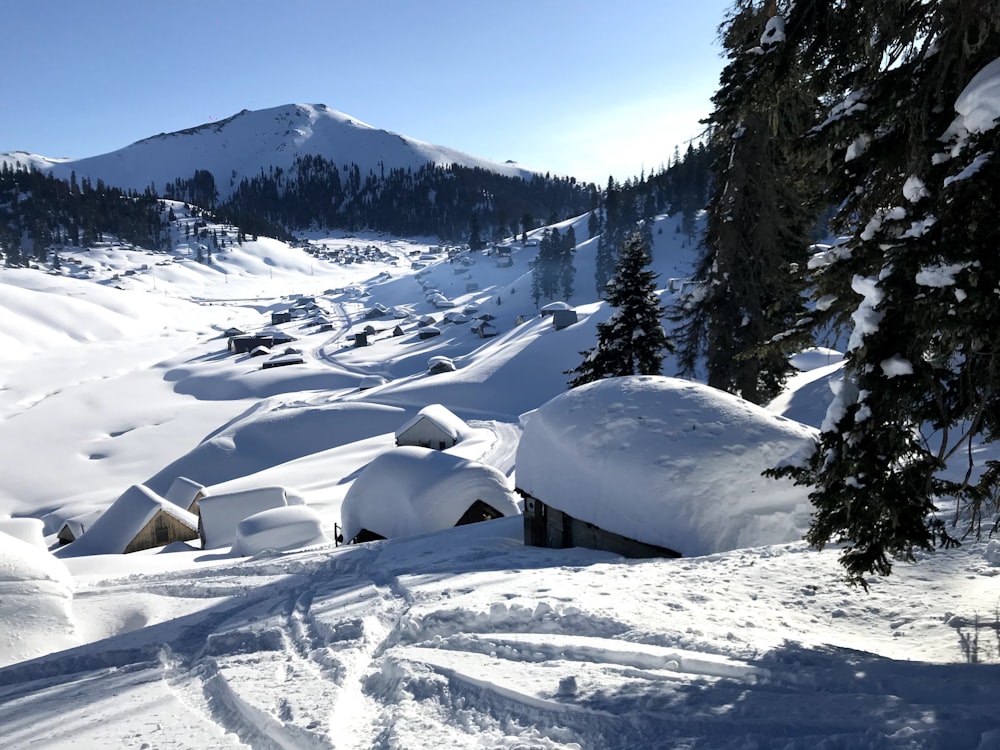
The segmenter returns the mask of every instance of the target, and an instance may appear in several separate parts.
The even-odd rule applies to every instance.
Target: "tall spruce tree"
[[[807,78],[794,66],[781,70],[785,41],[783,18],[776,14],[775,4],[738,0],[722,37],[730,59],[713,100],[715,108],[709,119],[716,158],[713,167],[713,187],[702,248],[695,270],[696,285],[670,312],[678,324],[679,364],[685,374],[695,374],[704,362],[708,383],[758,404],[778,394],[790,367],[786,349],[798,344],[796,337],[780,337],[806,314],[802,273],[807,261],[808,234],[817,214],[808,185],[801,180],[795,146],[816,106]]]
[[[563,298],[568,300],[574,292],[573,284],[575,276],[575,267],[573,261],[576,250],[576,236],[574,227],[570,225],[562,239],[559,256],[558,270],[560,287]]]
[[[606,302],[617,309],[608,320],[597,325],[598,343],[594,348],[580,353],[585,357],[580,365],[566,374],[577,374],[568,384],[573,387],[608,377],[634,375],[660,375],[665,352],[673,351],[673,346],[663,327],[662,321],[664,310],[656,294],[656,275],[649,267],[651,260],[649,250],[639,234],[633,234],[620,250],[614,279],[607,285]]]
[[[864,585],[867,573],[890,574],[893,559],[914,560],[914,551],[952,542],[964,532],[978,532],[985,506],[996,510],[1000,473],[996,465],[977,466],[973,453],[976,442],[1000,437],[1000,258],[1000,231],[995,216],[1000,194],[1000,123],[976,104],[984,101],[985,87],[1000,83],[1000,0],[938,0],[934,2],[803,2],[789,16],[789,29],[803,39],[804,58],[834,97],[810,138],[831,168],[831,196],[843,202],[835,226],[849,239],[814,261],[816,294],[825,300],[815,322],[853,320],[842,389],[827,413],[816,451],[806,465],[779,471],[813,487],[810,498],[816,509],[807,539],[819,548],[832,541],[845,544],[840,558],[851,581]],[[934,511],[944,497],[953,499],[961,533],[944,528]],[[856,28],[875,29],[859,37]]]

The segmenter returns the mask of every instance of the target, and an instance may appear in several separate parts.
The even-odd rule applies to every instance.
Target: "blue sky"
[[[0,151],[22,150],[52,157],[83,157],[108,152],[154,134],[191,127],[241,111],[293,103],[322,103],[375,126],[498,161],[513,159],[526,166],[603,183],[610,174],[621,180],[665,163],[674,148],[698,133],[722,66],[716,32],[729,0],[619,0],[613,3],[590,0],[430,0],[403,2],[399,0],[176,0],[170,3],[122,0],[5,0],[0,5],[5,35],[0,50]]]

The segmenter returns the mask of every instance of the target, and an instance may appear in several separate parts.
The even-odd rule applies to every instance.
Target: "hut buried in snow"
[[[198,531],[204,549],[212,549],[232,545],[235,539],[237,526],[242,520],[262,511],[301,503],[301,498],[295,495],[290,495],[283,486],[270,486],[217,494],[207,494],[199,503]]]
[[[60,528],[57,534],[57,538],[60,544],[67,544],[82,536],[89,528],[103,513],[105,509],[97,509],[76,515],[67,519]]]
[[[440,450],[452,447],[465,437],[470,429],[466,423],[441,404],[431,404],[423,408],[412,418],[395,431],[395,441],[397,446],[415,446]]]
[[[205,494],[205,487],[195,481],[179,475],[174,480],[164,497],[168,500],[194,514],[198,514],[198,503]]]
[[[198,536],[198,520],[196,516],[162,497],[143,485],[139,484],[130,487],[94,522],[84,535],[72,543],[57,550],[56,554],[62,556],[129,553],[164,546],[172,542],[193,540]]]
[[[525,499],[525,544],[553,547],[586,546],[630,556],[695,556],[741,548],[800,540],[809,523],[810,509],[806,490],[787,481],[761,477],[763,471],[812,448],[815,431],[734,396],[694,382],[656,376],[636,376],[605,379],[563,393],[527,415],[516,455],[517,490]]]
[[[450,454],[418,447],[408,446],[389,450],[375,458],[357,477],[345,496],[341,509],[343,538],[351,543],[428,533],[466,524],[520,513],[516,498],[505,475],[495,468]]]

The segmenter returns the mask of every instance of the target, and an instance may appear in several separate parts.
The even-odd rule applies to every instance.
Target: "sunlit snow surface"
[[[995,629],[1000,555],[995,540],[928,555],[861,591],[843,585],[835,548],[818,553],[799,542],[773,543],[676,560],[629,561],[604,552],[525,548],[520,517],[347,547],[326,544],[284,552],[273,548],[315,543],[315,526],[265,518],[257,533],[244,529],[255,555],[182,543],[128,555],[86,555],[57,560],[34,544],[0,538],[0,747],[7,748],[123,747],[140,748],[809,748],[994,748],[1000,746],[998,642]],[[473,294],[448,262],[431,263],[429,280],[453,301],[496,315],[497,337],[482,340],[464,324],[440,323],[441,336],[419,340],[416,320],[434,312],[409,268],[409,256],[439,243],[370,236],[328,239],[329,245],[379,244],[396,262],[338,265],[264,238],[219,255],[210,266],[110,246],[65,256],[63,274],[0,269],[0,339],[11,354],[0,359],[1,513],[42,519],[48,544],[65,520],[108,505],[135,483],[163,496],[180,475],[220,493],[275,485],[295,489],[332,539],[345,496],[368,464],[394,447],[394,432],[429,404],[442,404],[470,425],[470,434],[447,453],[491,466],[516,485],[520,417],[558,396],[608,310],[587,291],[572,299],[581,321],[561,332],[536,314],[527,273],[536,248],[516,249],[509,269],[480,254],[467,273],[482,291]],[[258,359],[226,351],[225,328],[268,328],[271,312],[291,306],[294,294],[315,295],[333,326],[324,332],[300,319],[280,325],[303,355],[304,364],[263,370]],[[840,354],[817,350],[800,357],[802,373],[768,411],[817,427],[832,396]],[[654,263],[663,284],[687,274],[690,252],[671,218],[654,227]],[[724,501],[759,481],[755,471],[732,472],[751,451],[741,443],[730,467],[702,470],[701,482],[718,484],[717,516],[740,510]],[[375,302],[414,317],[378,321],[371,346],[355,348],[350,338]],[[594,240],[582,242],[576,260],[578,280],[592,279]],[[451,358],[456,371],[430,375],[426,362],[435,355]],[[673,430],[688,424],[667,412],[652,415]],[[369,389],[358,388],[372,374],[388,381]],[[576,237],[586,238],[586,217],[579,218]],[[697,432],[716,428],[690,419]]]

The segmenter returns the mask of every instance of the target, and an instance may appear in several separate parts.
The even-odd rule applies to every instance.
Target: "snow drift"
[[[71,612],[73,585],[69,570],[46,550],[0,531],[0,667],[77,645],[79,641]]]

